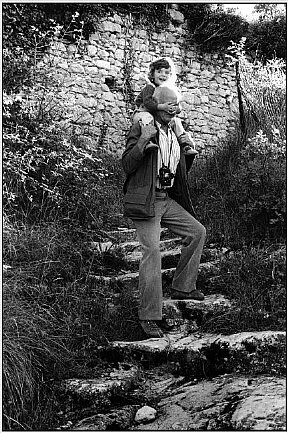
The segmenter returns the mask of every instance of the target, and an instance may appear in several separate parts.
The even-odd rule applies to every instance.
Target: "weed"
[[[227,334],[245,331],[272,330],[286,330],[286,258],[285,247],[281,245],[266,248],[260,247],[246,248],[246,250],[236,252],[231,256],[223,259],[220,265],[220,277],[218,280],[218,289],[233,302],[233,308],[224,314],[215,316],[203,324],[203,330],[211,330]]]

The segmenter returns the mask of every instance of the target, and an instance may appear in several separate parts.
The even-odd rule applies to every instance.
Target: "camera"
[[[163,165],[162,166],[159,171],[159,181],[162,187],[170,187],[171,185],[171,181],[174,177],[174,175],[167,166]]]

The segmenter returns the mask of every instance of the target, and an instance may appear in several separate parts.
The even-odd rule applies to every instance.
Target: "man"
[[[195,156],[185,156],[171,127],[179,104],[179,99],[176,91],[168,87],[159,87],[155,90],[154,97],[158,104],[171,103],[171,108],[169,113],[157,109],[154,119],[156,124],[134,124],[128,134],[126,148],[122,156],[122,165],[127,176],[124,186],[124,215],[132,219],[135,225],[138,238],[143,250],[139,271],[139,284],[140,298],[138,315],[143,331],[150,337],[161,337],[166,326],[162,318],[162,289],[160,243],[160,236],[161,226],[167,227],[176,234],[182,237],[183,245],[179,262],[176,268],[172,284],[172,299],[187,299],[204,300],[204,295],[196,287],[196,282],[200,260],[204,244],[206,233],[204,226],[195,219],[187,181],[187,174]],[[156,137],[156,142],[159,148],[145,151],[145,147],[152,137]]]

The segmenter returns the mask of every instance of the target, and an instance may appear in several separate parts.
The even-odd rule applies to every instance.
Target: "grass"
[[[217,332],[227,334],[248,331],[279,330],[286,330],[286,298],[287,294],[286,285],[286,248],[284,244],[270,246],[265,248],[259,247],[247,248],[241,251],[234,252],[232,256],[222,260],[220,267],[220,277],[218,278],[216,291],[225,295],[233,302],[233,308],[226,313],[219,316],[215,316],[202,325],[202,331]]]

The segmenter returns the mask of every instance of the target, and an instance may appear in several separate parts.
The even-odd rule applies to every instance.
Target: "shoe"
[[[197,151],[190,146],[188,145],[183,148],[184,150],[184,154],[187,155],[197,155],[198,153],[198,151]]]
[[[163,337],[163,333],[161,329],[157,326],[156,322],[152,320],[140,320],[140,324],[143,330],[148,337],[158,338]]]
[[[204,300],[204,294],[200,291],[196,289],[191,292],[182,292],[174,290],[171,295],[171,299],[180,300],[196,300],[200,301]]]
[[[157,144],[152,142],[151,140],[146,146],[145,149],[145,151],[154,149],[158,148],[157,149],[159,148]]]
[[[161,319],[163,320],[155,321],[159,327],[160,327],[162,331],[167,332],[171,331],[174,327],[175,329],[175,324],[173,323],[174,324],[169,324],[167,320],[168,319]]]

